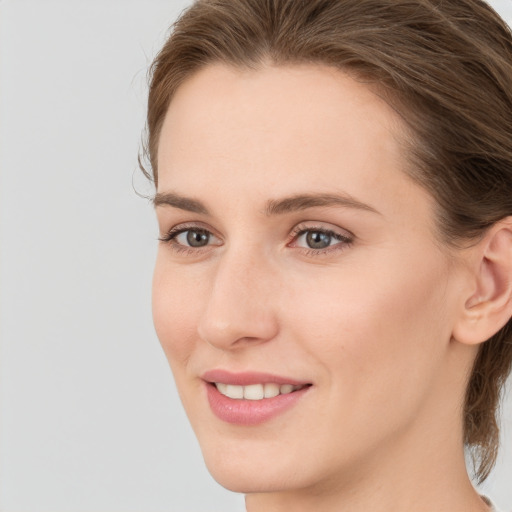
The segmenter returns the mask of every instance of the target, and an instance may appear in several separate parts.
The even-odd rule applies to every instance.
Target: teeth
[[[227,385],[223,383],[216,383],[216,386],[220,393],[224,395],[227,395]]]
[[[229,397],[235,399],[242,399],[244,396],[244,388],[241,386],[231,385],[227,385],[225,394]]]
[[[305,386],[296,386],[289,384],[280,385],[273,383],[246,385],[248,386],[229,385],[224,383],[214,383],[220,393],[232,399],[260,400],[264,398],[272,398],[281,394],[288,394]]]
[[[271,383],[267,383],[264,387],[264,397],[267,398],[271,398],[279,395],[280,393],[280,389],[279,385]]]
[[[292,392],[294,387],[295,386],[293,386],[289,384],[285,384],[280,387],[280,393],[283,394],[288,394]]]
[[[264,386],[260,384],[253,385],[243,386],[243,397],[248,400],[261,400],[264,396]]]

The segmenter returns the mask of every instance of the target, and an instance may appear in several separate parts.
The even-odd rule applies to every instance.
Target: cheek
[[[419,416],[419,411],[428,411],[437,386],[433,385],[442,370],[444,354],[450,337],[449,319],[445,312],[443,264],[439,262],[422,266],[422,272],[415,271],[416,265],[404,266],[389,260],[383,265],[347,265],[347,270],[339,269],[323,279],[317,275],[315,279],[303,278],[288,297],[290,301],[288,323],[294,325],[292,338],[305,349],[307,361],[311,361],[319,391],[321,410],[330,412],[322,415],[321,427],[316,423],[314,428],[322,433],[316,439],[331,440],[321,445],[312,441],[313,448],[327,460],[341,453],[346,461],[356,461],[361,455],[361,450],[369,454],[374,447],[383,446],[407,425],[413,424]]]
[[[300,330],[296,332],[303,340],[311,356],[322,362],[334,386],[341,392],[362,393],[366,395],[382,395],[393,387],[415,389],[425,386],[439,362],[450,338],[451,329],[444,290],[447,278],[442,258],[425,263],[420,254],[410,255],[408,265],[403,265],[401,258],[383,257],[379,263],[361,261],[361,265],[347,264],[346,271],[341,267],[334,273],[312,280],[303,277],[293,295],[295,299],[292,309]]]
[[[201,305],[200,300],[201,294],[197,292],[197,287],[188,279],[184,283],[183,274],[167,262],[163,251],[159,251],[153,277],[152,300],[153,319],[156,332],[169,362],[174,372],[179,372],[189,358],[193,350],[197,335],[197,323]]]

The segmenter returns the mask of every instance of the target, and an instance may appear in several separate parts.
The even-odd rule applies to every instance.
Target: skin
[[[408,177],[402,141],[406,131],[390,107],[362,84],[339,71],[316,65],[283,67],[263,66],[260,70],[242,71],[218,64],[206,67],[180,86],[171,103],[161,133],[158,158],[159,198],[171,193],[200,202],[205,211],[189,211],[190,203],[156,205],[161,239],[173,228],[211,233],[205,247],[187,247],[186,233],[160,243],[154,276],[153,303],[155,328],[174,374],[182,401],[199,441],[208,468],[216,480],[231,490],[247,493],[247,511],[315,510],[324,511],[483,511],[488,509],[472,487],[464,464],[461,409],[468,375],[477,351],[477,342],[458,341],[455,335],[476,286],[473,269],[478,267],[482,246],[456,252],[440,243],[435,224],[433,197]],[[313,384],[297,405],[262,425],[234,426],[217,419],[208,405],[202,373],[219,368],[233,372],[258,371],[290,377]],[[306,194],[337,195],[364,203],[368,209],[354,204],[319,206],[268,214],[268,202]],[[309,248],[305,231],[329,230],[344,238],[331,237],[328,249]]]

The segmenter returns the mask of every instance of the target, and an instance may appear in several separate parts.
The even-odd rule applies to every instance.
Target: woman
[[[477,480],[484,481],[495,461],[498,439],[496,414],[500,391],[512,364],[511,324],[512,308],[512,37],[505,23],[482,0],[203,0],[184,12],[153,65],[148,114],[148,152],[156,193],[154,199],[161,237],[155,270],[153,304],[155,326],[210,472],[224,487],[246,494],[247,511],[488,511],[493,506],[475,492],[465,465],[464,447],[472,452]]]

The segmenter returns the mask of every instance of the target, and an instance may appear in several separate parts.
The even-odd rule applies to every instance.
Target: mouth
[[[215,370],[202,375],[206,385],[207,398],[211,410],[215,416],[224,422],[240,426],[257,425],[268,421],[290,409],[300,402],[313,386],[311,383],[301,382],[291,379],[260,373],[243,373],[235,374],[221,370]]]
[[[218,382],[212,383],[221,394],[231,399],[240,400],[251,400],[255,401],[277,397],[277,396],[289,394],[311,385],[309,384],[299,385],[270,383],[246,385],[247,386],[229,384]]]

